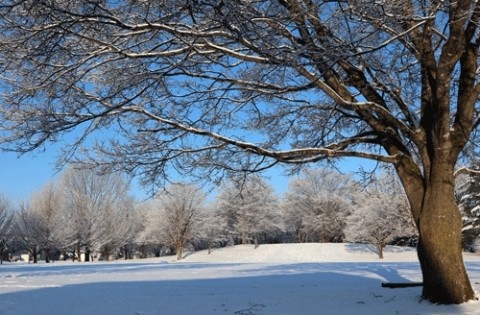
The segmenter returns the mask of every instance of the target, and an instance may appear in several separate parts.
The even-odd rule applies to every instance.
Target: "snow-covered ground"
[[[384,260],[379,260],[371,249],[363,245],[343,244],[283,244],[279,245],[263,245],[256,249],[251,246],[238,246],[215,250],[210,256],[205,252],[196,252],[178,263],[171,257],[144,260],[88,263],[63,262],[31,264],[16,263],[0,265],[0,315],[17,314],[90,314],[140,315],[161,314],[227,314],[242,315],[265,314],[336,314],[340,315],[357,314],[403,314],[407,315],[422,314],[480,314],[480,302],[451,306],[440,306],[420,301],[421,287],[388,289],[380,287],[382,282],[422,281],[415,252],[405,248],[391,247],[387,249]],[[473,284],[480,292],[480,256],[465,254],[465,260]]]

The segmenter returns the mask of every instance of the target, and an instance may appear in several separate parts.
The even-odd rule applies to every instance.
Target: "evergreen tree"
[[[474,245],[480,234],[480,177],[463,174],[458,177],[456,185],[457,187],[457,198],[462,216],[463,227],[462,230],[462,245],[465,250],[475,251]],[[472,167],[475,171],[480,171],[480,161],[476,161]]]

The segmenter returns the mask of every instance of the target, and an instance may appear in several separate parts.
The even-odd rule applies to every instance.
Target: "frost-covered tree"
[[[105,208],[101,218],[102,224],[101,228],[102,238],[96,243],[103,259],[108,259],[111,255],[115,254],[117,250],[121,249],[123,257],[127,259],[131,258],[135,237],[138,232],[138,223],[139,217],[135,210],[134,202],[133,198],[129,197],[126,190],[122,192],[118,191],[116,192],[120,194],[116,202],[112,203],[110,207]],[[128,189],[126,185],[124,189]]]
[[[203,223],[201,228],[202,238],[206,244],[209,254],[212,252],[213,248],[227,244],[229,240],[229,236],[227,220],[225,216],[222,213],[221,209],[217,208],[214,204],[210,204],[205,210]]]
[[[157,227],[152,224],[156,219],[156,209],[153,200],[147,200],[135,204],[135,211],[137,214],[137,220],[136,231],[134,239],[135,244],[137,245],[140,253],[140,258],[147,258],[149,253],[149,248],[152,246],[156,246],[156,243],[158,243],[158,239],[156,235]]]
[[[347,216],[351,213],[353,197],[358,189],[355,182],[352,177],[348,175],[344,175],[334,171],[323,169],[307,169],[298,177],[292,180],[289,184],[288,191],[285,193],[283,205],[285,213],[284,218],[289,232],[295,235],[298,242],[338,242],[343,240],[343,231]]]
[[[43,251],[47,263],[49,262],[53,251],[61,249],[66,245],[64,241],[67,235],[65,230],[66,226],[64,219],[64,210],[60,192],[54,183],[48,183],[31,197],[29,201],[21,205],[20,214],[20,230],[23,239],[33,256],[34,262],[38,261],[36,256],[39,251]]]
[[[391,177],[384,176],[377,181],[372,187],[370,187],[357,196],[352,214],[347,219],[346,226],[344,230],[346,240],[354,242],[366,242],[374,245],[377,251],[379,258],[383,260],[383,250],[386,245],[398,237],[411,236],[415,234],[415,226],[408,208],[408,202],[404,193],[399,184],[395,184],[395,180]]]
[[[38,257],[41,245],[40,242],[41,242],[40,238],[36,238],[37,232],[36,228],[38,219],[36,215],[30,210],[28,203],[22,203],[18,212],[16,217],[15,224],[16,231],[15,234],[20,238],[21,246],[24,249],[28,251],[29,255],[33,261],[33,263],[38,263]]]
[[[201,239],[201,229],[204,218],[206,194],[197,186],[193,184],[173,184],[168,187],[168,189],[157,196],[154,201],[155,212],[151,214],[148,228],[152,239],[164,245],[174,248],[178,260],[182,259],[186,247]]]
[[[474,250],[474,245],[480,234],[480,176],[474,175],[463,174],[457,177],[456,186],[456,192],[460,210],[462,214],[463,229],[462,230],[462,240],[463,248],[469,250]],[[476,171],[480,171],[480,163],[476,162],[472,168]]]
[[[70,160],[75,152],[85,152],[92,163],[110,170],[123,170],[142,176],[142,181],[161,184],[174,170],[216,180],[228,172],[261,171],[279,164],[294,165],[348,157],[360,157],[393,164],[405,189],[419,233],[418,255],[422,269],[424,298],[435,303],[462,303],[475,298],[463,261],[461,242],[462,223],[454,192],[455,169],[469,144],[477,142],[480,123],[479,102],[480,1],[363,0],[341,1],[305,0],[276,0],[254,1],[220,0],[184,1],[163,0],[127,1],[5,0],[0,3],[0,79],[2,103],[0,108],[1,146],[21,152],[35,150],[73,130],[75,137],[65,151],[64,160]],[[88,141],[90,136],[104,136],[104,141]],[[87,150],[77,150],[82,143]]]
[[[68,239],[76,256],[80,257],[82,250],[85,255],[85,260],[89,261],[94,250],[103,250],[107,256],[116,246],[123,245],[130,236],[131,230],[130,226],[132,219],[133,203],[128,194],[128,186],[122,176],[115,173],[100,175],[91,169],[79,169],[69,168],[59,179],[59,184],[62,189],[65,223],[69,231]]]
[[[242,244],[248,244],[252,241],[258,248],[261,234],[267,235],[277,233],[283,230],[283,222],[277,197],[274,192],[272,187],[261,177],[253,175],[245,178],[243,177],[234,178],[224,183],[221,187],[216,199],[217,206],[220,210],[227,221],[228,229],[234,232],[234,237],[239,238]]]
[[[3,259],[8,259],[7,254],[8,256],[9,247],[12,237],[12,228],[14,220],[14,214],[11,208],[10,202],[6,196],[0,194],[0,263],[3,263]]]

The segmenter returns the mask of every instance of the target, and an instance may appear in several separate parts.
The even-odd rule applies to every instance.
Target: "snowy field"
[[[356,314],[360,315],[417,314],[480,314],[480,301],[457,306],[437,306],[420,300],[421,288],[386,289],[381,287],[382,282],[396,282],[421,281],[420,271],[415,252],[409,249],[394,247],[388,248],[382,261],[366,246],[349,244],[283,244],[279,245],[263,245],[256,249],[251,246],[239,246],[215,250],[212,254],[197,252],[178,262],[171,257],[144,260],[89,263],[57,262],[49,264],[42,263],[36,264],[13,263],[0,265],[0,314],[49,314],[90,314],[140,315],[161,314],[227,314],[242,315],[265,314],[336,314],[341,315]],[[478,292],[480,290],[480,256],[466,253],[465,258],[470,277]]]

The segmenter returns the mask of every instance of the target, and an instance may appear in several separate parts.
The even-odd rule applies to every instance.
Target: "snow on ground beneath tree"
[[[61,262],[46,264],[7,263],[0,266],[0,315],[25,314],[90,314],[140,315],[163,314],[225,314],[242,315],[265,314],[327,314],[349,315],[356,314],[383,315],[394,314],[417,315],[434,314],[479,314],[480,302],[471,302],[460,305],[439,306],[420,300],[421,287],[394,289],[381,288],[381,282],[421,282],[421,271],[413,249],[398,247],[387,247],[384,260],[379,260],[369,246],[355,244],[282,244],[278,245],[262,245],[256,249],[251,245],[238,246],[214,250],[210,255],[203,251],[191,254],[181,261],[175,261],[173,257],[126,261],[83,263]],[[472,284],[480,292],[480,255],[465,254],[465,259]]]

